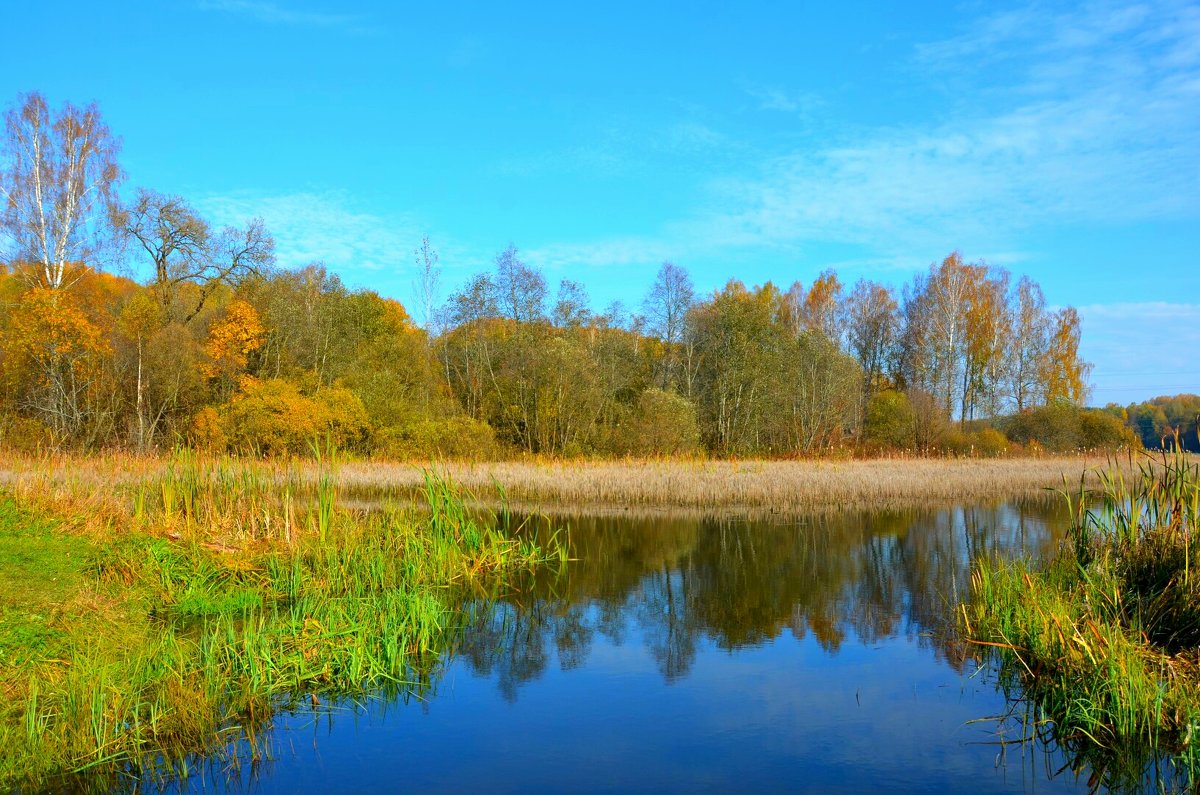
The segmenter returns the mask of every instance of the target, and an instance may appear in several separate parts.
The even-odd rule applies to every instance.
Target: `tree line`
[[[1200,394],[1180,394],[1173,396],[1161,396],[1145,401],[1124,406],[1114,403],[1107,404],[1103,410],[1127,425],[1146,449],[1173,449],[1177,444],[1181,449],[1191,452],[1200,452]]]
[[[596,312],[582,283],[563,278],[552,294],[545,273],[527,263],[513,244],[499,252],[491,266],[442,298],[440,256],[426,237],[413,253],[419,325],[399,303],[370,290],[351,290],[319,263],[287,268],[276,262],[273,237],[260,220],[218,229],[183,198],[141,188],[124,193],[118,143],[94,106],[52,108],[34,92],[7,110],[0,160],[3,244],[0,277],[0,444],[12,446],[124,446],[143,450],[182,443],[267,454],[300,453],[326,435],[346,449],[385,456],[543,454],[628,454],[803,455],[835,449],[995,452],[1041,441],[1006,432],[1005,422],[1048,408],[1086,418],[1093,428],[1055,446],[1111,445],[1129,441],[1113,414],[1083,411],[1089,365],[1079,355],[1080,323],[1075,309],[1050,310],[1036,282],[953,252],[898,289],[866,279],[847,286],[829,269],[807,284],[747,286],[736,280],[700,296],[685,268],[663,262],[649,291],[632,309],[618,303]],[[113,274],[114,266],[147,275],[140,280]]]

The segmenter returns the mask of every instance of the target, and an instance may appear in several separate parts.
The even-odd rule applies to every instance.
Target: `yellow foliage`
[[[209,378],[239,373],[246,367],[248,355],[262,346],[265,339],[265,329],[257,311],[247,301],[236,299],[228,305],[224,317],[213,323],[204,350],[208,360],[202,366],[203,373]]]
[[[310,396],[302,394],[296,385],[283,379],[260,380],[245,376],[241,381],[239,391],[221,411],[220,427],[226,438],[228,446],[238,450],[253,451],[268,455],[301,454],[308,452],[312,443],[329,437],[340,449],[363,450],[369,436],[370,428],[367,413],[360,399],[350,391],[339,387],[325,388]]]
[[[200,448],[217,451],[225,449],[227,445],[227,439],[221,419],[216,410],[210,407],[206,407],[197,412],[193,420],[189,436],[193,445]]]
[[[88,368],[97,364],[98,357],[109,353],[109,347],[97,326],[92,323],[67,292],[43,288],[35,288],[24,292],[10,316],[3,343],[6,374],[15,381],[25,377],[44,384],[62,366],[68,367],[78,375]]]

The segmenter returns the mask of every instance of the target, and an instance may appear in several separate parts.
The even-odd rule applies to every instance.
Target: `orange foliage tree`
[[[234,378],[246,369],[249,355],[261,347],[265,339],[265,329],[257,311],[247,301],[235,299],[227,307],[224,316],[212,323],[204,349],[206,360],[201,365],[202,371],[207,378],[218,381],[227,391],[232,388]]]
[[[57,439],[91,437],[84,441],[94,441],[100,433],[106,416],[112,413],[111,390],[105,388],[106,362],[112,351],[98,326],[90,320],[69,292],[39,286],[24,292],[11,312],[2,344],[5,380],[13,393],[18,395],[18,407],[36,417],[49,428]]]

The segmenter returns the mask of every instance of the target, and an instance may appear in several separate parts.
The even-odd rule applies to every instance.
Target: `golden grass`
[[[447,463],[441,466],[449,477],[476,493],[490,493],[498,483],[513,503],[547,508],[566,507],[678,508],[696,510],[748,509],[786,511],[834,507],[882,507],[934,501],[954,501],[1027,494],[1063,486],[1063,478],[1075,486],[1085,471],[1102,464],[1104,460],[1079,457],[1013,459],[889,459],[842,461],[727,461],[647,460],[551,462]],[[349,464],[342,470],[342,485],[352,490],[401,489],[419,484],[420,470],[407,464]]]
[[[435,467],[475,494],[494,495],[499,484],[513,506],[547,509],[686,509],[694,511],[754,510],[772,512],[844,507],[884,507],[1026,495],[1069,484],[1075,489],[1085,472],[1089,485],[1095,485],[1095,469],[1106,464],[1106,459],[1091,456],[987,459],[935,459],[907,458],[797,461],[658,459],[413,463],[349,462],[339,468],[337,487],[349,497],[370,500],[379,495],[405,493],[423,486],[423,468]],[[113,485],[131,485],[156,479],[166,470],[168,458],[115,453],[96,456],[60,455],[35,457],[0,453],[0,486],[16,493],[39,493],[43,498],[69,485],[73,501],[89,491],[100,514],[113,497]],[[266,463],[243,459],[240,465],[255,468],[268,478],[316,482],[319,470],[312,461]]]

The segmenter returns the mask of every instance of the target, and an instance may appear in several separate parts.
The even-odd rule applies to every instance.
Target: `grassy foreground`
[[[1033,712],[1027,726],[1065,748],[1076,760],[1092,767],[1100,781],[1117,788],[1141,786],[1150,774],[1150,788],[1162,787],[1162,777],[1193,787],[1200,769],[1200,611],[1200,539],[1195,538],[1200,514],[1200,466],[1181,454],[1102,472],[1099,500],[1080,489],[1078,495],[1067,494],[1075,519],[1061,554],[1048,564],[981,562],[973,574],[971,603],[962,605],[960,620],[968,638],[997,652],[1003,684],[1021,687]],[[1146,772],[1166,760],[1171,770]]]
[[[506,577],[542,564],[559,564],[561,551],[540,549],[471,519],[455,486],[430,473],[422,484],[425,503],[364,514],[341,509],[328,466],[309,485],[296,478],[279,483],[274,474],[252,464],[199,460],[183,454],[157,479],[101,489],[59,480],[0,493],[0,749],[0,791],[65,787],[103,790],[147,776],[184,776],[199,754],[224,754],[232,761],[261,754],[260,733],[275,711],[369,691],[420,692],[453,636],[462,600],[502,588]]]

